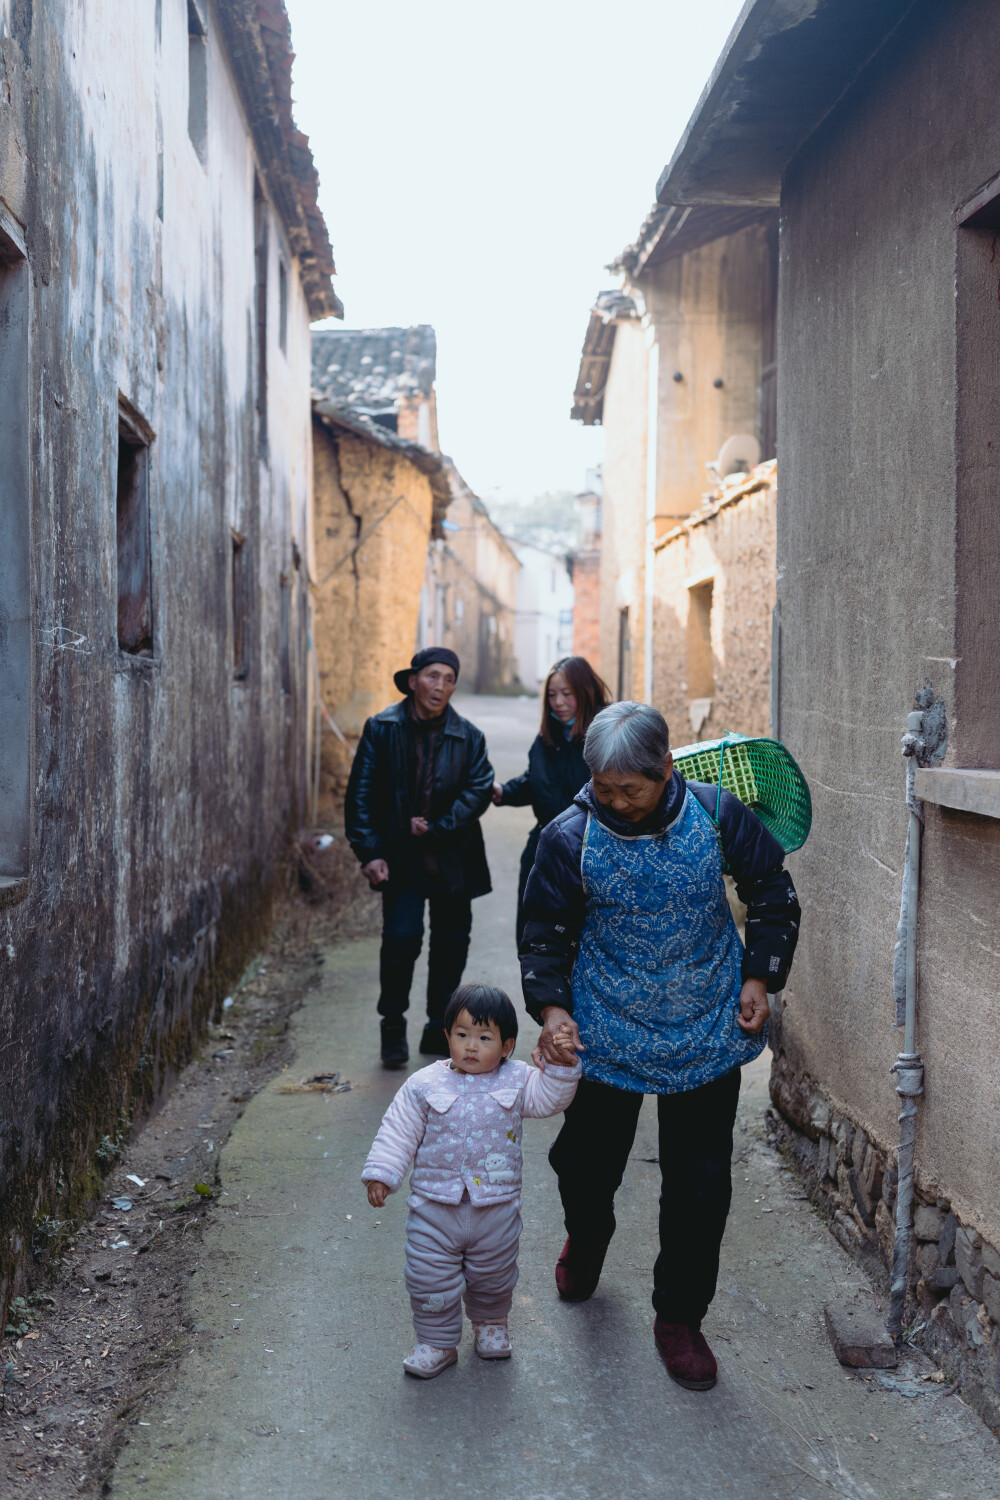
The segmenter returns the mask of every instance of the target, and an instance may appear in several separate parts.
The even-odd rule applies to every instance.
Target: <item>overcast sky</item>
[[[287,0],[295,52],[293,87],[298,125],[309,134],[321,180],[321,203],[333,241],[346,327],[431,323],[438,337],[437,389],[441,445],[482,497],[528,498],[549,490],[583,488],[585,470],[602,457],[602,434],[568,419],[589,306],[600,289],[616,284],[604,266],[636,233],[654,198],[656,177],[669,159],[740,8],[736,0],[644,0],[619,8],[584,0],[508,0],[501,6],[458,0]]]

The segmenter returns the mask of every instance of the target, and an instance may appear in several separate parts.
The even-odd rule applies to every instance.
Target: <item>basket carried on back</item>
[[[810,831],[812,812],[808,786],[795,760],[780,742],[767,738],[755,738],[729,732],[723,739],[701,742],[674,751],[674,764],[686,779],[713,784],[730,791],[752,810],[788,853],[801,847]]]

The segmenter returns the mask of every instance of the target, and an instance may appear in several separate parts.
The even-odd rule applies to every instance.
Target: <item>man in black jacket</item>
[[[380,967],[381,1056],[385,1067],[402,1067],[409,1059],[405,1019],[414,967],[422,946],[425,902],[429,904],[430,926],[427,1015],[419,1051],[427,1055],[449,1055],[441,1019],[449,997],[462,980],[471,932],[471,900],[492,889],[479,820],[490,802],[494,776],[482,732],[449,706],[459,675],[459,657],[447,648],[431,647],[415,654],[410,667],[396,673],[393,681],[406,698],[367,720],[353,762],[345,803],[346,835],[372,888],[382,890],[383,922]]]

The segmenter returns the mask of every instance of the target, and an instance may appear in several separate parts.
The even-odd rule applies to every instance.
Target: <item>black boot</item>
[[[381,1059],[383,1066],[390,1070],[404,1067],[409,1060],[409,1050],[406,1037],[406,1021],[383,1019],[381,1023]]]
[[[421,1054],[439,1057],[446,1057],[450,1055],[450,1049],[443,1025],[440,1021],[428,1020],[424,1027],[419,1049]]]

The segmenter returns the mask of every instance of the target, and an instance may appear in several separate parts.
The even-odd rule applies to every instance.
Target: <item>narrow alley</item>
[[[363,4],[361,0],[0,0],[0,1500],[453,1500],[736,1500],[1000,1500],[1000,736],[1000,282],[1000,3],[984,0],[638,0],[618,46],[601,0]]]
[[[823,1326],[822,1303],[833,1297],[872,1301],[872,1286],[834,1239],[765,1139],[769,1053],[745,1072],[734,1174],[734,1207],[723,1248],[719,1293],[705,1326],[721,1362],[718,1387],[710,1393],[685,1392],[668,1379],[653,1344],[649,1289],[657,1194],[655,1114],[648,1099],[619,1204],[619,1227],[597,1295],[579,1306],[558,1301],[552,1269],[563,1234],[554,1177],[544,1157],[557,1122],[531,1121],[525,1135],[525,1229],[512,1325],[513,1360],[496,1366],[475,1359],[467,1331],[457,1367],[430,1384],[406,1379],[400,1363],[410,1341],[409,1308],[402,1277],[404,1194],[393,1195],[382,1212],[369,1208],[358,1176],[372,1136],[402,1078],[379,1068],[376,1025],[378,941],[366,938],[326,949],[322,983],[293,1019],[294,1076],[337,1070],[354,1088],[337,1095],[281,1093],[281,1074],[250,1102],[221,1155],[221,1196],[207,1223],[188,1308],[190,1349],[166,1387],[135,1412],[109,1488],[121,1500],[234,1500],[238,1497],[470,1497],[516,1493],[538,1500],[714,1496],[803,1500],[821,1491],[858,1500],[984,1500],[1000,1494],[1000,1445],[922,1353],[906,1349],[896,1371],[851,1373],[838,1365]],[[524,1024],[517,1055],[527,1057],[537,1030],[523,1015],[513,939],[515,874],[531,811],[505,808],[488,812],[484,825],[495,889],[477,904],[468,976],[500,983],[514,996]],[[466,696],[457,707],[485,731],[498,776],[520,771],[538,717],[535,700]]]

